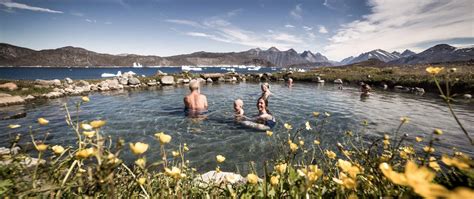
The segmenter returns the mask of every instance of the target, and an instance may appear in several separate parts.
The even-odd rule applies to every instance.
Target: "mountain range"
[[[363,53],[355,57],[348,57],[340,62],[332,61],[320,53],[313,53],[310,51],[306,51],[299,53],[292,49],[281,51],[275,47],[264,50],[256,48],[241,52],[215,53],[201,51],[193,53],[166,57],[154,56],[146,56],[130,54],[125,54],[115,55],[98,53],[81,48],[69,46],[55,49],[39,50],[34,50],[3,43],[0,43],[0,66],[52,66],[59,67],[70,66],[75,67],[94,66],[98,67],[113,66],[131,66],[135,62],[139,63],[144,66],[172,66],[195,65],[252,65],[267,66],[290,67],[310,67],[329,66],[348,65],[374,59],[390,64],[413,64],[438,63],[460,61],[468,61],[474,59],[474,48],[458,48],[445,44],[439,44],[417,54],[409,50],[400,53],[395,51],[390,53],[381,49],[377,49],[369,52]]]

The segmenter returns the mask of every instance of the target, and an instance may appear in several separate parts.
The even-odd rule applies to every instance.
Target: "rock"
[[[28,88],[22,88],[21,91],[28,91],[30,89]]]
[[[20,113],[15,113],[15,114],[4,117],[0,119],[1,120],[17,119],[26,117],[27,113],[26,115],[26,112],[18,112]]]
[[[6,106],[16,104],[21,104],[25,102],[25,101],[22,97],[18,96],[6,96],[4,97],[0,97],[0,106]]]
[[[177,84],[181,84],[184,83],[184,79],[182,78],[177,78],[176,82]]]
[[[205,79],[209,78],[214,79],[221,78],[219,77],[224,77],[224,74],[220,73],[207,73],[205,74],[201,74],[200,76]]]
[[[187,78],[183,80],[184,85],[185,84],[189,84],[190,83],[190,79]]]
[[[89,86],[90,85],[89,82],[82,80],[78,81],[75,85],[75,86],[82,87]]]
[[[36,158],[26,157],[24,159],[20,160],[20,162],[19,163],[24,167],[28,168],[33,167],[39,164],[44,164],[46,161],[42,159],[40,160]],[[12,161],[12,159],[5,159],[7,160],[2,160],[0,161],[0,165],[7,165],[11,163]]]
[[[160,80],[161,84],[166,85],[173,85],[175,84],[174,77],[172,76],[162,76]]]
[[[166,76],[167,74],[168,73],[164,73],[161,71],[159,69],[155,75],[158,76]]]
[[[343,81],[341,79],[337,79],[333,81],[335,82],[333,83],[338,84],[343,84]]]
[[[206,173],[205,173],[202,175],[201,175],[199,180],[207,184],[211,183],[212,184],[216,184],[227,183],[234,184],[239,183],[243,183],[245,182],[245,178],[242,176],[241,175],[229,172],[220,172],[210,171]]]
[[[208,83],[212,83],[214,81],[210,78],[207,78],[206,81]]]
[[[122,77],[126,78],[130,78],[129,79],[135,76],[137,74],[131,71],[129,71],[124,73],[123,72]]]
[[[4,147],[0,147],[0,156],[7,155],[14,155],[18,154],[18,153],[21,149],[17,146],[13,147],[12,149]]]
[[[25,101],[30,101],[35,99],[35,97],[31,95],[29,95],[23,98]]]
[[[470,94],[464,94],[463,97],[465,99],[471,99],[472,97],[472,95]]]
[[[99,90],[98,89],[98,86],[96,84],[92,84],[90,87],[90,90],[95,91]]]
[[[128,83],[128,78],[122,77],[118,77],[117,79],[120,84],[123,85],[127,85]]]
[[[63,96],[64,94],[60,92],[53,92],[55,91],[48,93],[47,94],[43,94],[43,97],[50,99],[53,98],[58,98]]]
[[[157,84],[157,82],[148,82],[147,85],[150,86],[156,86]]]
[[[67,76],[64,80],[65,83],[68,84],[73,84],[74,83],[72,79],[68,77]]]
[[[414,87],[413,91],[417,93],[425,93],[425,90],[423,88],[415,87]]]
[[[218,80],[220,82],[224,82],[225,81],[224,77],[219,77]]]
[[[104,86],[106,86],[111,90],[118,90],[123,88],[123,87],[119,82],[117,79],[109,79],[102,81],[104,82]]]
[[[128,79],[128,85],[136,85],[140,84],[140,80],[138,78],[132,77]]]
[[[4,93],[0,93],[0,97],[11,97],[11,95],[9,94]]]
[[[0,84],[0,89],[6,89],[10,91],[17,90],[18,88],[18,87],[15,83],[9,82],[8,83]]]
[[[207,81],[205,79],[201,78],[197,78],[196,80],[200,83],[204,83]]]

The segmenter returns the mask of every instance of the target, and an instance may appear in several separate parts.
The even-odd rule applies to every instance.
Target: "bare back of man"
[[[207,110],[208,106],[207,99],[206,95],[200,94],[199,84],[200,83],[194,80],[192,81],[191,81],[189,86],[191,93],[184,98],[184,100],[185,108],[191,111],[202,111]]]

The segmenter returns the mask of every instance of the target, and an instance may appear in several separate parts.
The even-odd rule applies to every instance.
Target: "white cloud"
[[[303,26],[302,28],[307,31],[310,31],[314,28],[307,26]]]
[[[296,19],[301,19],[302,17],[302,13],[303,11],[301,7],[301,4],[297,4],[294,9],[293,8],[290,12],[290,16],[291,16]]]
[[[13,2],[10,0],[0,0],[0,5],[2,5],[10,9],[20,9],[33,11],[42,12],[53,13],[57,13],[61,14],[63,13],[62,11],[58,11],[45,8],[30,6],[25,4]]]
[[[328,31],[325,26],[321,25],[317,27],[319,27],[319,33],[325,34],[329,32]]]
[[[227,17],[232,17],[238,15],[241,11],[242,13],[243,9],[236,9],[231,11],[230,10],[227,14]]]
[[[86,22],[91,23],[95,23],[98,21],[91,19],[85,19]]]
[[[202,25],[197,22],[189,20],[175,19],[168,19],[164,21],[166,21],[166,22],[178,24],[182,25],[186,25],[199,28],[203,28],[203,25]]]
[[[280,33],[272,35],[272,38],[275,40],[282,41],[290,43],[302,43],[303,41],[299,38],[296,37],[296,36],[285,33]]]
[[[343,24],[336,34],[329,39],[330,43],[324,48],[326,55],[334,59],[341,59],[353,55],[379,48],[390,51],[398,49],[415,48],[419,43],[432,42],[457,38],[474,38],[473,28],[474,15],[472,11],[472,4],[471,0],[444,1],[445,0],[424,1],[402,0],[397,1],[375,0],[369,0],[368,5],[371,6],[371,14],[362,17],[362,19],[351,22],[347,24]]]
[[[285,27],[288,28],[294,28],[294,26],[290,24],[286,24]]]
[[[84,15],[83,13],[79,12],[71,12],[70,14],[74,16],[81,17],[85,16]]]

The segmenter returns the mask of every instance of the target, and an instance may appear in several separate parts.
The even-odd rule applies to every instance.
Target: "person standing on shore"
[[[208,108],[207,97],[204,95],[200,93],[200,86],[198,81],[196,80],[192,80],[189,85],[189,90],[190,88],[191,93],[185,97],[184,98],[185,110],[195,112],[199,112],[206,111]]]

